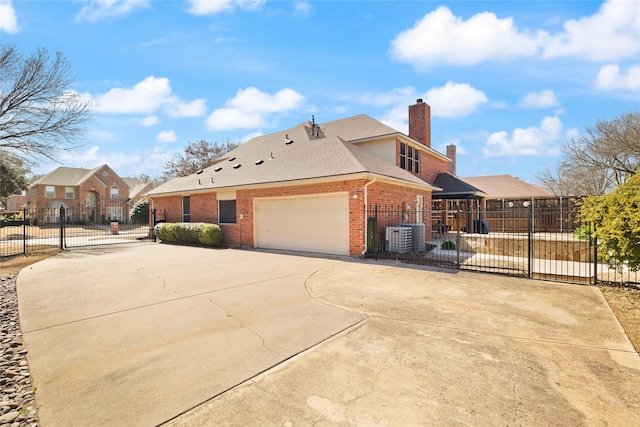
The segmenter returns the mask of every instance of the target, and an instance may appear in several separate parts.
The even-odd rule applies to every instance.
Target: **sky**
[[[318,124],[360,114],[368,115],[404,133],[408,133],[407,108],[420,97],[431,106],[432,148],[444,153],[448,144],[457,144],[457,175],[461,177],[509,174],[535,184],[539,173],[558,164],[562,146],[602,120],[610,120],[624,113],[640,111],[640,1],[319,1],[215,0],[0,0],[0,43],[15,46],[26,57],[40,48],[62,53],[71,65],[72,89],[91,98],[94,112],[82,137],[83,145],[73,152],[60,154],[57,163],[41,163],[33,172],[46,173],[60,166],[91,168],[106,163],[122,176],[161,176],[164,164],[191,142],[244,142],[256,136],[279,131],[312,119]]]

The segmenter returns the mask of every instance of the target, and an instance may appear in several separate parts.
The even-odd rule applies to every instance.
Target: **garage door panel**
[[[256,201],[256,233],[257,239],[256,246],[263,248],[291,250],[336,254],[349,254],[349,199],[347,193],[325,197],[311,198],[264,199]]]

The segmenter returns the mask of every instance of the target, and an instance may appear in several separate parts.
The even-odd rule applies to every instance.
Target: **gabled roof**
[[[54,185],[75,186],[79,185],[105,165],[92,169],[64,167],[60,167],[42,177],[31,184],[31,187],[38,185]]]
[[[493,176],[483,176],[464,178],[462,180],[486,193],[488,199],[519,199],[542,198],[551,198],[555,197],[553,194],[533,184],[528,183],[510,175],[497,175]]]
[[[449,173],[439,173],[434,181],[435,186],[442,188],[442,192],[437,193],[433,198],[442,199],[462,199],[468,197],[478,198],[487,196],[484,192],[459,178]]]
[[[37,185],[48,185],[67,186],[71,187],[80,185],[88,179],[95,176],[103,185],[107,186],[102,177],[98,172],[106,167],[112,173],[116,173],[107,165],[105,164],[92,169],[64,167],[60,167],[33,182],[30,186],[30,189]],[[120,178],[126,183],[129,188],[129,193],[131,198],[145,189],[149,185],[135,178]]]
[[[370,174],[396,181],[412,186],[436,191],[437,189],[421,179],[389,162],[385,161],[347,141],[336,133],[343,133],[350,138],[355,137],[357,133],[345,123],[332,122],[320,126],[320,135],[316,132],[312,134],[312,123],[307,121],[289,129],[279,132],[254,138],[226,154],[213,165],[199,173],[185,177],[175,178],[151,190],[148,194],[154,195],[280,183],[292,183],[296,181],[324,178],[338,178],[358,174]],[[355,116],[355,121],[364,135],[373,135],[377,132],[398,132],[366,116]],[[367,127],[366,123],[372,124],[372,128]]]

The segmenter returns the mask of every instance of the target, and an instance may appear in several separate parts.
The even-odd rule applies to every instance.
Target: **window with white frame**
[[[119,197],[119,188],[114,184],[110,189],[110,198],[113,199],[118,199]]]
[[[65,187],[65,198],[68,199],[74,199],[75,197],[75,192],[73,187]]]
[[[55,198],[55,186],[46,186],[45,189],[45,198]]]

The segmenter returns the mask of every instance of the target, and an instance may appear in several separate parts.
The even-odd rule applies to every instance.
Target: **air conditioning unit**
[[[411,229],[412,243],[412,251],[417,252],[425,252],[425,223],[402,223],[398,225],[401,227],[408,227]]]
[[[412,229],[408,227],[395,226],[391,227],[386,227],[385,232],[386,249],[390,252],[403,253],[411,252],[412,248]]]

